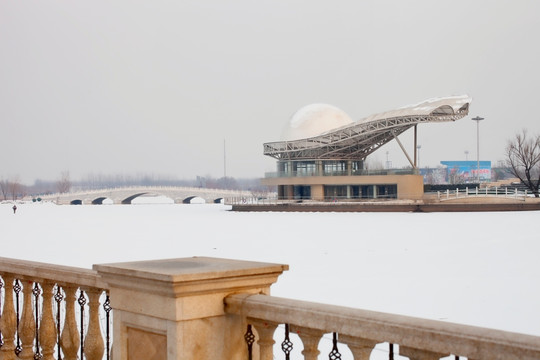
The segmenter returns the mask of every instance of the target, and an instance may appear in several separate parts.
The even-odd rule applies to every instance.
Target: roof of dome
[[[305,106],[294,113],[283,132],[281,138],[285,141],[301,139],[313,137],[334,129],[351,124],[353,121],[343,110],[331,105],[318,103]]]
[[[429,99],[420,103],[406,106],[394,110],[372,115],[354,122],[342,111],[330,105],[320,104],[315,104],[304,107],[294,114],[283,134],[284,140],[264,144],[264,154],[279,159],[363,159],[381,146],[394,139],[409,128],[421,123],[455,121],[468,115],[471,98],[466,95]]]

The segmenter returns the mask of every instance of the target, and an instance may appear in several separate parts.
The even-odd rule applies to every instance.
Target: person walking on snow
[[[13,209],[13,213],[15,214],[17,209],[17,206],[15,205],[11,208]]]

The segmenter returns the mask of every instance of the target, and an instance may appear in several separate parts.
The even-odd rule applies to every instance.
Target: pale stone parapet
[[[41,358],[47,360],[52,360],[58,358],[59,346],[64,360],[76,360],[83,357],[87,360],[102,360],[104,352],[104,343],[100,325],[101,321],[99,317],[100,298],[106,290],[106,286],[94,270],[48,264],[0,257],[0,277],[3,281],[5,299],[1,307],[0,329],[4,342],[0,352],[0,359],[29,359]],[[84,316],[85,308],[89,310],[88,323]],[[81,348],[81,335],[84,339],[84,352]],[[59,338],[57,330],[61,328],[62,332]],[[90,302],[87,306],[87,296]]]
[[[0,331],[4,343],[0,349],[0,360],[33,359],[41,356],[46,360],[56,359],[59,345],[64,360],[96,360],[109,359],[109,340],[107,327],[105,345],[101,327],[100,307],[105,295],[110,294],[114,309],[114,360],[267,360],[283,357],[273,353],[277,328],[285,324],[285,341],[280,345],[287,355],[295,348],[288,335],[295,332],[303,343],[303,360],[316,360],[320,357],[319,344],[324,335],[333,333],[333,347],[329,359],[339,359],[343,347],[348,346],[355,360],[368,360],[376,344],[387,343],[399,345],[399,352],[413,360],[436,360],[451,354],[476,360],[493,359],[540,360],[540,337],[424,319],[274,297],[270,297],[270,287],[288,267],[287,265],[199,257],[94,265],[94,271],[12,259],[0,258],[0,311]],[[107,295],[101,314],[110,313],[109,299]],[[246,341],[254,346],[249,353]]]
[[[292,329],[305,328],[325,333],[338,332],[341,342],[348,344],[355,357],[355,360],[367,358],[367,352],[376,343],[390,342],[400,345],[400,351],[406,356],[410,355],[412,360],[436,359],[453,354],[471,359],[516,359],[527,360],[540,359],[540,337],[470,326],[404,316],[301,301],[261,295],[235,294],[225,298],[225,308],[227,312],[248,319],[278,324],[290,324]]]
[[[200,257],[188,258],[94,265],[95,269],[108,286],[114,311],[114,331],[115,341],[113,345],[115,360],[159,359],[180,360],[208,360],[212,359],[247,360],[247,350],[244,340],[244,335],[247,323],[243,318],[225,314],[223,299],[233,293],[270,294],[270,287],[288,266],[284,265]],[[257,331],[265,332],[264,328],[259,327]]]
[[[54,281],[60,284],[75,284],[83,288],[92,288],[105,289],[106,286],[95,271],[88,269],[30,261],[14,259],[10,258],[0,257],[0,274],[11,274],[16,275],[18,279],[26,278],[40,283],[46,280]]]

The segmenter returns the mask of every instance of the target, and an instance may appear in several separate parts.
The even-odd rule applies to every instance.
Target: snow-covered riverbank
[[[176,257],[209,256],[290,264],[290,268],[273,287],[273,295],[477,325],[540,335],[540,290],[537,284],[540,277],[540,241],[535,223],[540,216],[539,212],[492,213],[239,213],[228,211],[229,207],[222,205],[165,205],[59,206],[48,203],[18,204],[17,214],[13,214],[10,204],[0,204],[1,256],[90,268],[91,264]]]

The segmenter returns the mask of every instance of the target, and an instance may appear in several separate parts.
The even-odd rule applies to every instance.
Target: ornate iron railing
[[[112,315],[108,293],[98,274],[92,270],[4,258],[0,258],[0,307],[1,311],[0,326],[0,358],[8,360],[20,359],[71,360],[83,359],[90,360],[110,359],[112,334],[110,330]]]
[[[485,359],[540,359],[540,337],[437,321],[349,308],[274,297],[265,295],[236,294],[228,296],[225,300],[226,312],[243,317],[248,325],[246,336],[249,358],[268,360],[277,358],[288,359],[293,345],[289,338],[289,331],[297,333],[303,344],[303,355],[306,360],[318,360],[320,339],[325,334],[332,333],[332,349],[328,356],[330,360],[342,358],[339,345],[348,347],[355,360],[368,360],[376,344],[383,343],[390,343],[389,359],[394,357],[392,344],[399,344],[399,354],[406,356],[413,360],[439,359],[450,355],[454,358],[465,357],[478,360]],[[283,355],[274,354],[275,331],[279,324],[286,324],[284,339],[282,346]],[[253,345],[257,339],[258,349]],[[258,357],[252,353],[258,351]]]

